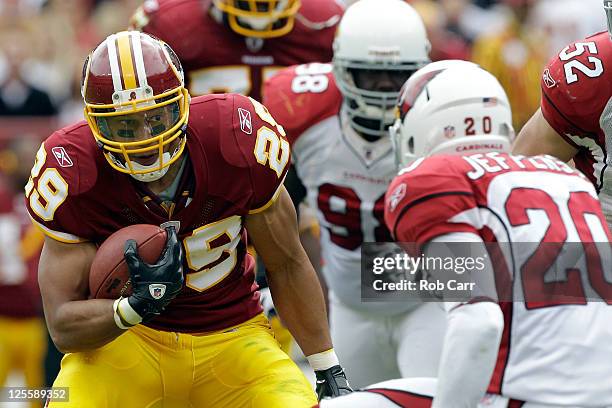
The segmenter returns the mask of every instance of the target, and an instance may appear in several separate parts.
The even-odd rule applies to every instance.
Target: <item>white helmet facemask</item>
[[[344,98],[344,108],[354,129],[362,135],[374,138],[386,136],[388,127],[394,122],[394,107],[402,84],[411,74],[429,62],[428,54],[430,47],[422,20],[413,8],[405,2],[396,0],[360,0],[349,7],[340,22],[334,44],[334,55],[333,60],[334,74],[338,87]],[[385,77],[383,81],[394,86],[364,86],[359,77],[368,76],[373,79],[378,75]],[[372,85],[377,81],[369,81]]]
[[[386,135],[387,128],[393,124],[395,117],[395,106],[402,84],[415,72],[426,63],[381,64],[337,61],[335,74],[337,78],[342,76],[342,80],[338,80],[338,86],[344,97],[345,102],[344,107],[354,129],[361,134],[378,138]],[[369,89],[360,84],[358,77],[367,74],[373,77],[377,76],[393,78],[389,84],[395,84],[385,89]]]

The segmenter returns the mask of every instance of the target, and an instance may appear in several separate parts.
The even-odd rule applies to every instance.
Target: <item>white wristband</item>
[[[114,309],[114,316],[115,322],[119,328],[126,329],[130,327],[140,323],[142,319],[138,313],[133,309],[129,303],[127,298],[120,298],[115,301],[113,305]],[[128,325],[123,324],[123,322],[127,323]]]
[[[120,299],[117,299],[113,304],[114,316],[114,320],[118,328],[125,330],[129,329],[130,327],[123,324],[117,310]]]
[[[339,361],[337,356],[333,348],[326,351],[314,354],[306,357],[311,367],[315,371],[320,371],[328,369],[336,365],[339,365]]]

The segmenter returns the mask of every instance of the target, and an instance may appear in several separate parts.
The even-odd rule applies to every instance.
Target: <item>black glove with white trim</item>
[[[347,394],[353,391],[348,382],[343,369],[340,365],[335,365],[328,369],[315,371],[316,381],[316,389],[317,397],[319,401],[324,398],[331,398]]]
[[[177,233],[174,227],[166,227],[167,239],[165,247],[157,263],[151,265],[146,263],[139,257],[135,240],[126,241],[124,255],[130,274],[132,293],[126,300],[132,310],[145,322],[160,314],[170,302],[180,293],[184,281],[182,255],[182,245],[178,238]],[[133,318],[126,316],[132,314],[128,309],[126,313],[125,303],[121,306],[122,299],[119,307],[120,317],[130,325],[134,325]]]

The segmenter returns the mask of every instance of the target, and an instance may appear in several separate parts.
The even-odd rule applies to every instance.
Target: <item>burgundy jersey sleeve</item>
[[[135,12],[130,20],[130,29],[142,31],[161,39],[170,45],[182,62],[196,57],[200,49],[197,44],[211,39],[194,38],[193,32],[198,32],[199,25],[204,24],[206,11],[212,0],[156,0],[154,1],[145,1]]]
[[[97,176],[95,160],[85,160],[80,164],[80,159],[89,156],[88,148],[93,144],[89,143],[76,144],[69,140],[92,138],[86,123],[81,122],[77,125],[62,129],[56,132],[43,142],[37,153],[35,162],[31,172],[31,176],[25,188],[25,198],[27,210],[34,223],[38,226],[49,236],[59,241],[73,243],[85,241],[87,233],[80,227],[79,218],[80,211],[73,199],[93,186]],[[67,133],[83,133],[78,137],[69,139],[65,137]]]
[[[541,81],[542,94],[541,107],[543,115],[552,128],[569,143],[577,147],[579,146],[568,136],[573,135],[581,137],[595,138],[600,126],[600,117],[610,98],[611,86],[604,73],[607,67],[607,63],[612,55],[612,46],[607,31],[576,42],[569,45],[550,61],[544,70]]]
[[[249,209],[251,213],[262,211],[273,203],[279,192],[290,163],[290,146],[282,126],[278,125],[273,117],[264,105],[251,98],[237,94],[233,94],[228,98],[232,101],[231,124],[227,124],[233,131],[233,138],[221,139],[221,151],[230,165],[235,168],[239,167],[249,170],[245,175],[248,179],[252,195],[250,200]]]
[[[281,71],[268,80],[264,87],[263,101],[277,121],[285,128],[289,141],[293,145],[300,136],[310,127],[327,118],[338,114],[342,101],[342,97],[335,83],[331,64],[312,63],[287,68]]]
[[[337,26],[344,12],[344,7],[341,1],[335,0],[311,0],[302,2],[299,10],[295,28],[291,34],[303,37],[303,42],[308,43],[314,43],[319,51],[319,58],[316,59],[306,58],[301,59],[305,62],[311,61],[330,62],[333,56],[333,42],[335,37]]]
[[[454,232],[477,232],[473,226],[467,224],[451,221],[454,216],[477,206],[471,185],[462,168],[461,158],[456,156],[437,156],[419,160],[412,165],[401,171],[388,188],[385,200],[385,223],[397,242],[415,242],[419,244],[423,244],[438,236]]]

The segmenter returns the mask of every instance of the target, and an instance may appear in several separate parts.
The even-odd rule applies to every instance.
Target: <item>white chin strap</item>
[[[265,29],[267,27],[272,23],[275,22],[275,19],[270,17],[238,17],[238,20],[243,24],[247,25],[254,30],[260,31]]]
[[[266,17],[238,17],[238,21],[251,27],[252,29],[260,31],[263,30],[278,19],[274,14],[272,16]],[[288,4],[288,0],[282,0],[276,7],[275,11],[284,10]]]
[[[135,161],[131,161],[131,165],[134,170],[139,171],[147,171],[146,173],[134,174],[130,174],[132,177],[141,182],[150,182],[158,180],[164,176],[168,171],[170,166],[167,166],[160,169],[148,171],[147,170],[151,169],[155,169],[159,167],[160,163],[160,159],[159,156],[154,164],[148,165],[143,165]],[[163,162],[166,163],[170,161],[172,157],[169,152],[164,152],[162,158],[163,156]]]

